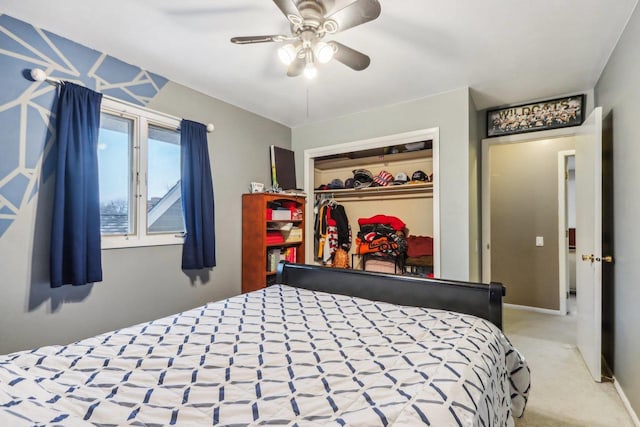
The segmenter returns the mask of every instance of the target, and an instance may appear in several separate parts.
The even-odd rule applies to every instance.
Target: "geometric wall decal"
[[[167,79],[120,60],[6,15],[0,14],[0,127],[0,146],[2,154],[0,158],[0,239],[24,206],[37,192],[40,180],[45,181],[54,174],[56,153],[54,145],[55,139],[56,102],[57,88],[46,82],[36,82],[26,77],[31,68],[41,68],[51,77],[80,84],[107,95],[145,107],[167,83]]]
[[[115,84],[119,84],[134,81],[140,72],[140,69],[129,64],[123,62],[115,58],[109,57],[104,59],[95,70],[95,74],[99,76],[109,76],[111,83]]]
[[[25,152],[25,167],[28,169],[35,169],[39,162],[43,152],[45,143],[47,141],[49,134],[48,126],[50,118],[47,111],[36,105],[31,104],[27,106],[26,119]]]
[[[16,169],[19,165],[20,153],[20,129],[15,125],[20,122],[21,113],[19,104],[12,107],[5,105],[0,108],[0,128],[2,132],[0,135],[1,140],[2,154],[0,162],[0,187],[2,184],[2,178]]]
[[[17,208],[22,204],[22,200],[30,183],[30,178],[19,172],[10,179],[8,179],[4,185],[0,187],[0,193],[7,202]]]

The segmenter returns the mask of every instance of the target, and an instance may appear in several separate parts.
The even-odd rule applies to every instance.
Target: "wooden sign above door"
[[[514,106],[505,107],[487,111],[487,137],[493,137],[574,126],[580,126],[584,120],[584,106],[585,94]]]

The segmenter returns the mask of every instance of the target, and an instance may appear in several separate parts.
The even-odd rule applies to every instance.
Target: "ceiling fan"
[[[334,59],[357,71],[365,70],[370,65],[370,58],[364,54],[335,41],[323,41],[324,37],[330,34],[334,34],[376,19],[380,15],[381,9],[378,0],[356,0],[343,8],[331,13],[334,0],[272,0],[287,18],[291,26],[291,35],[244,36],[231,38],[231,43],[242,44],[248,44],[270,42],[288,42],[277,51],[281,61],[288,66],[287,75],[292,77],[303,74],[308,78],[314,78],[317,74],[316,63],[324,64]]]

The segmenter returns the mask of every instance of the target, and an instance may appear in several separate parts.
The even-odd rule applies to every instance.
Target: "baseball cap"
[[[335,178],[337,179],[333,179],[328,185],[328,189],[341,189],[345,188],[345,186],[342,180]]]
[[[388,186],[389,184],[393,179],[393,175],[387,171],[383,170],[379,172],[377,176],[373,178],[373,185],[378,186]]]
[[[353,169],[354,179],[353,185],[355,189],[363,188],[371,186],[373,182],[373,176],[369,170],[363,169],[358,169],[354,170]]]
[[[413,181],[428,181],[428,177],[426,173],[424,171],[420,170],[413,172],[411,179]]]
[[[354,180],[353,178],[350,178],[346,179],[344,184],[345,186],[345,188],[354,188]]]
[[[409,180],[407,174],[403,172],[400,172],[396,174],[393,182],[394,185],[399,185],[407,183]]]

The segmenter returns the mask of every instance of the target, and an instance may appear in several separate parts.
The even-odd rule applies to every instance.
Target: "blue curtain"
[[[182,203],[186,232],[183,248],[182,259],[182,270],[210,268],[216,266],[215,243],[214,202],[214,195],[208,150],[206,126],[200,123],[182,119],[181,124],[181,181]]]
[[[59,287],[65,284],[80,285],[102,281],[99,196],[97,148],[102,94],[81,86],[66,82],[61,85],[57,114],[57,157],[50,260],[50,279],[52,287]]]

